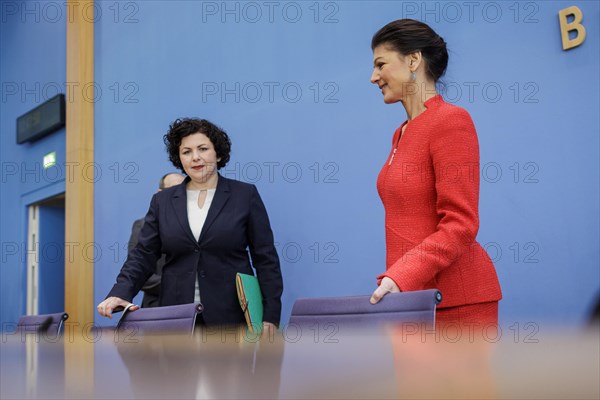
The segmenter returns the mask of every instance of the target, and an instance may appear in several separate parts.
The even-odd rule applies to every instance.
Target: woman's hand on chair
[[[379,286],[373,293],[370,300],[371,304],[375,304],[379,302],[387,293],[394,293],[402,291],[392,279],[388,277],[384,277],[381,281]]]
[[[122,299],[117,297],[109,297],[103,301],[97,306],[97,310],[100,315],[110,318],[112,318],[112,312],[116,309],[125,308],[131,304],[131,302]],[[134,311],[140,308],[136,305],[132,305],[129,309],[130,311]]]

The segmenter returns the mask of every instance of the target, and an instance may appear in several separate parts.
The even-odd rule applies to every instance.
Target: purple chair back
[[[370,303],[370,296],[333,297],[317,298],[309,298],[299,299],[295,302],[291,312],[290,325],[307,326],[312,325],[314,330],[315,323],[322,327],[333,324],[338,328],[368,328],[376,326],[382,323],[390,323],[394,324],[411,323],[425,324],[426,327],[431,328],[435,327],[435,313],[436,307],[442,300],[441,292],[436,289],[396,293],[389,293],[378,303],[374,305]]]
[[[17,323],[16,332],[23,333],[31,333],[44,334],[50,336],[62,336],[64,323],[68,318],[68,314],[64,312],[59,313],[39,315],[32,315],[22,316]]]
[[[197,316],[203,311],[203,306],[199,303],[192,303],[180,305],[159,307],[141,308],[135,311],[124,311],[115,329],[125,331],[132,332],[135,334],[151,334],[186,333],[193,334]]]

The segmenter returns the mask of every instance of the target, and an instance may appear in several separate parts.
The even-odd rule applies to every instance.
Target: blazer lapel
[[[223,177],[219,175],[218,181],[214,197],[208,212],[207,217],[202,229],[200,236],[199,241],[201,241],[205,235],[206,232],[210,227],[215,220],[218,215],[221,211],[228,200],[230,195],[230,189],[228,179]]]
[[[190,181],[190,177],[186,177],[182,183],[176,187],[173,193],[171,198],[171,202],[175,212],[178,221],[182,229],[193,242],[197,242],[191,230],[189,223],[187,211],[187,203],[186,184]]]

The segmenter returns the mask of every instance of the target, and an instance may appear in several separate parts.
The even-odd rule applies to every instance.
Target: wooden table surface
[[[500,336],[474,337],[416,332],[397,327],[340,334],[319,330],[278,332],[274,337],[257,340],[239,331],[207,331],[192,336],[116,335],[110,330],[82,333],[66,332],[61,339],[3,334],[0,355],[0,394],[2,399],[45,398],[135,398],[148,399],[195,398],[218,399],[254,398],[315,399],[409,398],[430,399],[435,398],[600,399],[600,337],[598,331],[559,331],[531,337],[517,337],[507,332]]]

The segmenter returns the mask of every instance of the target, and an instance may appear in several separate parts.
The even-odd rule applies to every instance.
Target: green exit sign
[[[56,152],[51,152],[43,156],[43,165],[44,169],[46,169],[55,165],[56,165]]]

